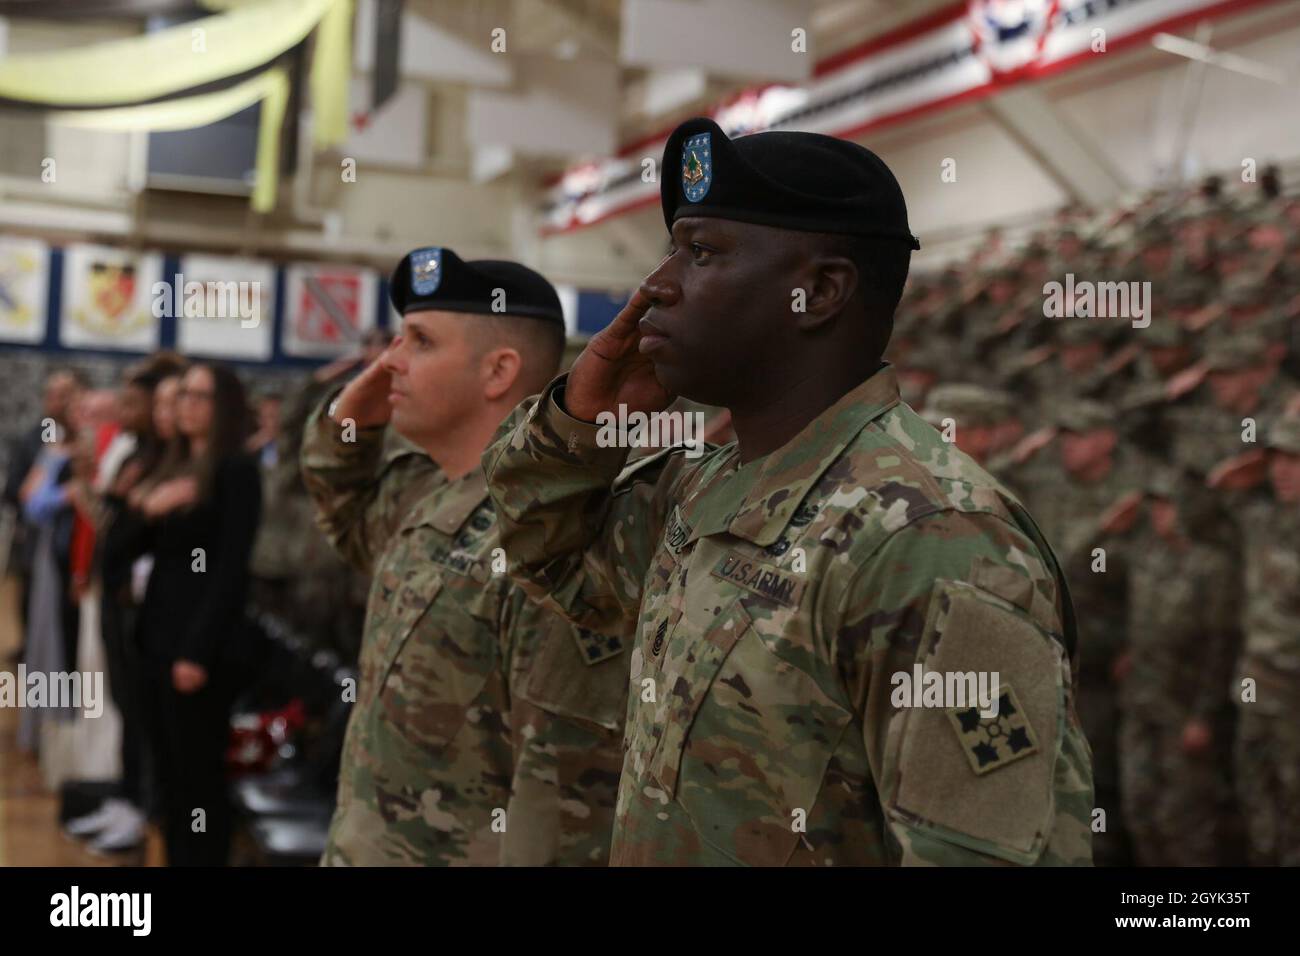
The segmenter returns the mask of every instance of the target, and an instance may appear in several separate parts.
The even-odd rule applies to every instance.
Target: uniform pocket
[[[773,653],[753,628],[743,601],[737,601],[708,639],[698,667],[669,687],[671,716],[648,769],[667,794],[682,806],[702,839],[736,861],[753,865],[781,865],[788,860],[811,813],[831,758],[852,714],[829,698],[810,675]]]
[[[438,753],[457,735],[498,666],[497,638],[491,626],[469,613],[463,600],[438,577],[436,586],[429,582],[420,588],[425,607],[399,611],[397,619],[406,630],[387,647],[387,666],[380,671],[379,701],[383,722],[426,751]]]
[[[527,672],[517,695],[549,714],[565,718],[604,732],[616,732],[622,727],[628,697],[628,643],[625,639],[573,627],[553,615],[539,616],[538,629],[527,636],[531,646],[527,660],[521,663]]]

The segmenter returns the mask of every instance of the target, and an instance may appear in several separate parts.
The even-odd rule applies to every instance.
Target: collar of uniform
[[[769,546],[780,537],[791,517],[813,485],[864,427],[901,401],[895,369],[886,363],[874,374],[818,416],[787,444],[748,466],[759,466],[752,482],[744,482],[744,498],[727,527],[730,532],[759,546]]]
[[[456,534],[471,514],[487,497],[486,476],[481,468],[476,468],[460,478],[443,484],[419,503],[404,527],[412,528],[427,524],[448,536]]]

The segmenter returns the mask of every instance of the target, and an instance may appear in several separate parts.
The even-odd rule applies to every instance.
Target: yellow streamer
[[[271,211],[275,205],[278,189],[281,131],[289,97],[289,81],[285,68],[277,67],[224,91],[181,98],[160,103],[104,110],[66,111],[52,115],[51,122],[84,128],[118,131],[171,131],[201,127],[221,120],[260,101],[262,105],[255,168],[256,178],[252,195],[252,209],[263,213]]]
[[[0,98],[53,107],[132,105],[247,72],[271,61],[303,40],[325,18],[338,19],[338,8],[345,5],[350,18],[351,0],[266,0],[148,34],[95,44],[88,47],[15,55],[0,59]]]

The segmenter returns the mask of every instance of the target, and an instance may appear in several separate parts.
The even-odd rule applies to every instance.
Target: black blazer
[[[153,553],[154,563],[140,614],[138,636],[144,652],[152,658],[168,661],[187,659],[210,669],[228,663],[244,626],[249,579],[248,564],[261,514],[261,480],[256,461],[242,453],[219,461],[214,471],[212,493],[207,500],[190,509],[173,512],[152,523],[144,539],[145,549]],[[202,549],[202,570],[195,570],[195,549]]]

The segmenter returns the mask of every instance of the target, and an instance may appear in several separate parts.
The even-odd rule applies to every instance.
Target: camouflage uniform
[[[1295,717],[1300,705],[1300,535],[1300,508],[1281,504],[1270,495],[1261,495],[1242,509],[1243,551],[1245,556],[1244,645],[1232,694],[1240,709],[1236,753],[1238,795],[1246,821],[1252,861],[1257,864],[1300,866],[1300,728]],[[1270,432],[1270,444],[1300,455],[1300,421],[1288,420]],[[1253,680],[1256,700],[1244,701],[1243,680]]]
[[[1149,866],[1215,866],[1224,836],[1224,807],[1230,803],[1231,720],[1231,707],[1222,677],[1230,671],[1239,646],[1238,556],[1231,542],[1191,539],[1196,523],[1195,502],[1206,494],[1169,469],[1156,471],[1149,491],[1178,504],[1181,530],[1172,542],[1144,524],[1123,535],[1103,538],[1111,558],[1110,573],[1124,573],[1128,579],[1126,627],[1131,667],[1120,685],[1119,752],[1124,815],[1138,863]],[[1183,729],[1195,719],[1211,729],[1211,743],[1203,752],[1188,754],[1182,742]]]
[[[503,573],[494,573],[497,520],[480,471],[449,482],[427,455],[406,444],[384,452],[385,428],[358,429],[351,443],[320,406],[308,423],[302,451],[303,474],[325,533],[351,564],[373,575],[360,660],[360,684],[345,738],[337,803],[323,864],[487,865],[606,862],[620,752],[621,709],[627,662],[625,641],[574,629],[531,604]]]
[[[1074,397],[1084,397],[1106,401],[1113,400],[1132,375],[1125,369],[1117,373],[1107,367],[1106,355],[1111,342],[1123,335],[1118,324],[1113,319],[1077,317],[1059,320],[1055,327],[1057,346],[1053,359],[1037,367],[1033,372],[1032,388],[1043,406],[1044,417],[1051,417],[1051,410]],[[1075,372],[1065,368],[1063,349],[1093,347],[1097,349],[1096,361],[1085,370]]]
[[[944,383],[931,390],[921,414],[923,418],[938,429],[946,440],[950,439],[995,476],[1015,440],[1019,437],[1020,424],[1014,398],[1008,392],[985,386],[962,383]],[[988,449],[972,449],[963,436],[970,436],[970,429],[985,429],[990,435]],[[981,461],[981,454],[990,460]]]
[[[958,428],[963,424],[974,426],[993,426],[1015,416],[1016,411],[1013,396],[1002,390],[981,385],[962,383],[945,383],[932,388],[921,415],[934,426],[941,427],[944,418],[951,418]]]
[[[250,570],[254,577],[254,600],[260,609],[274,612],[298,633],[305,635],[318,647],[338,652],[350,663],[355,662],[362,617],[355,595],[358,576],[332,549],[315,522],[313,505],[301,483],[295,446],[292,460],[286,459],[262,473],[265,519],[260,523],[250,562]]]
[[[1181,397],[1163,405],[1161,419],[1171,445],[1171,460],[1194,474],[1205,476],[1220,462],[1257,446],[1245,441],[1248,418],[1255,423],[1254,433],[1256,442],[1282,414],[1282,407],[1289,395],[1289,386],[1281,379],[1275,377],[1260,390],[1258,406],[1248,413],[1240,414],[1217,404],[1208,380]],[[1207,348],[1204,363],[1209,371],[1232,371],[1266,362],[1266,343],[1257,337],[1244,335],[1215,341]]]
[[[1092,750],[1097,806],[1106,811],[1106,827],[1093,844],[1098,864],[1123,865],[1129,859],[1120,806],[1117,729],[1119,705],[1111,666],[1124,649],[1124,576],[1094,569],[1097,520],[1106,508],[1124,493],[1141,485],[1138,461],[1118,445],[1108,474],[1096,481],[1086,482],[1073,477],[1062,465],[1057,438],[1011,467],[1006,481],[1019,492],[1060,559],[1079,611],[1079,632],[1083,646],[1078,673],[1078,713]],[[1092,401],[1066,400],[1058,406],[1055,417],[1061,430],[1084,431],[1100,427],[1117,427],[1112,409]]]
[[[1048,548],[1018,502],[900,401],[894,371],[888,365],[815,419],[783,449],[742,466],[732,444],[693,460],[677,449],[644,460],[620,475],[626,451],[596,445],[596,427],[570,418],[557,402],[565,380],[557,379],[531,411],[521,406],[483,457],[512,569],[530,593],[587,626],[634,637],[625,746],[611,864],[798,865],[930,863],[1087,864],[1090,860],[1091,779],[1087,746],[1073,712],[1070,599]],[[911,674],[914,663],[933,671],[998,671],[1003,690],[999,717],[983,720],[972,706],[953,710],[894,707],[892,675]]]

